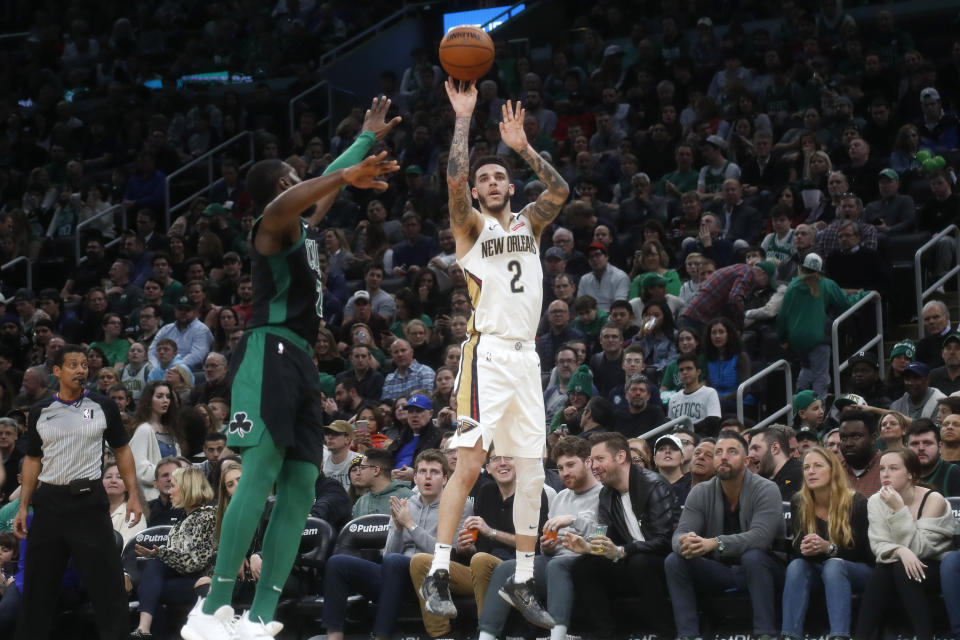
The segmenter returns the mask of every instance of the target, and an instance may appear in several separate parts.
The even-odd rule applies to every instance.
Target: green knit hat
[[[775,278],[776,266],[773,262],[767,261],[760,261],[756,266],[764,271],[770,281],[771,287],[775,289]]]
[[[593,378],[592,373],[587,365],[581,365],[572,375],[567,388],[567,392],[580,392],[585,394],[590,398],[593,394]]]
[[[336,383],[334,376],[320,371],[319,378],[320,388],[328,398],[332,398],[334,395]]]
[[[900,355],[906,355],[911,360],[913,360],[915,356],[915,352],[916,348],[914,343],[910,340],[906,339],[895,344],[890,354],[891,359]]]

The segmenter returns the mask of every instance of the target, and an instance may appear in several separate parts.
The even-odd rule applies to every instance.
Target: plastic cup
[[[546,541],[551,541],[555,542],[558,538],[558,532],[555,530],[551,530],[544,533],[544,537]]]
[[[479,530],[476,528],[469,528],[467,532],[469,539],[472,543],[476,543],[478,538]]]
[[[592,543],[594,538],[604,536],[606,536],[607,532],[608,526],[607,524],[595,524],[593,530],[591,537],[591,553],[602,553],[603,549],[599,544],[595,545]]]

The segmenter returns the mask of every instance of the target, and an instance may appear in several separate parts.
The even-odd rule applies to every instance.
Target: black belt
[[[63,485],[44,483],[43,482],[39,488],[44,490],[73,495],[86,495],[92,493],[98,486],[102,488],[102,480],[79,479],[68,482],[70,483]]]

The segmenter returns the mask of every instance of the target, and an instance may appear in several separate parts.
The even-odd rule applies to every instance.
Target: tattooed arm
[[[534,203],[525,207],[524,211],[531,221],[532,230],[538,238],[543,229],[555,219],[569,194],[569,186],[555,169],[538,154],[528,142],[523,127],[525,112],[519,102],[514,110],[509,100],[502,108],[503,119],[500,124],[501,139],[525,160],[537,176],[547,187]]]
[[[447,175],[449,202],[450,224],[458,245],[457,252],[459,256],[464,254],[477,238],[482,227],[482,215],[473,208],[469,184],[469,160],[468,145],[470,124],[477,97],[475,81],[458,88],[452,79],[448,78],[445,87],[456,115],[456,122],[448,160]]]

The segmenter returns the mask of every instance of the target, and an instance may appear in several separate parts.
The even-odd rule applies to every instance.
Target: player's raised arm
[[[534,204],[526,208],[534,232],[538,234],[555,219],[569,194],[569,188],[566,182],[553,166],[546,162],[528,142],[523,126],[525,110],[518,101],[515,110],[511,100],[502,106],[502,120],[499,126],[502,141],[525,160],[537,176],[547,187]]]
[[[374,156],[369,156],[361,163],[315,178],[295,184],[281,193],[264,208],[261,229],[270,233],[286,233],[294,226],[299,225],[299,217],[302,212],[332,192],[345,185],[350,185],[360,188],[371,188],[384,191],[388,186],[386,182],[376,179],[382,175],[397,171],[400,165],[394,160],[386,160],[387,151]]]
[[[361,132],[353,143],[327,167],[323,174],[326,175],[339,169],[348,167],[358,163],[365,157],[375,143],[381,140],[397,125],[403,120],[399,115],[390,120],[386,119],[392,101],[385,96],[372,98],[371,107],[366,111]],[[318,226],[337,197],[338,191],[334,190],[317,202],[316,207],[307,222],[312,226]]]
[[[470,123],[477,98],[476,82],[470,82],[458,88],[452,78],[448,78],[444,84],[456,116],[455,127],[448,159],[447,177],[449,197],[450,224],[456,238],[473,240],[479,233],[482,223],[482,216],[473,208],[469,184],[469,158],[468,147]]]

